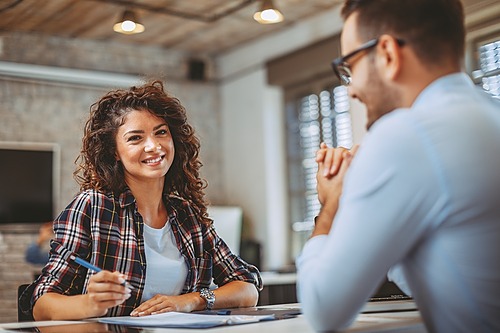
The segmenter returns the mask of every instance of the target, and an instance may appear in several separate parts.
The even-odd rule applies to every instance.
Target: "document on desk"
[[[267,320],[273,320],[275,319],[274,315],[215,315],[199,314],[175,312],[169,312],[139,317],[124,316],[118,317],[107,317],[99,318],[98,321],[102,323],[114,324],[141,327],[153,327],[176,328],[207,328],[228,325],[236,325],[252,323]]]

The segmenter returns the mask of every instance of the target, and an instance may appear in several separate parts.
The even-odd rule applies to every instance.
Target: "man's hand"
[[[322,234],[328,234],[331,228],[332,223],[337,211],[340,196],[342,192],[344,177],[359,146],[355,146],[351,152],[344,148],[328,148],[326,144],[322,143],[316,157],[316,161],[318,162],[317,185],[318,198],[322,206],[319,216],[316,219],[316,225],[311,237]]]
[[[344,148],[328,148],[325,143],[321,143],[320,148],[316,155],[316,160],[318,164],[318,169],[316,177],[317,181],[317,187],[318,197],[321,204],[325,205],[327,201],[333,200],[337,201],[342,191],[343,181],[346,172],[359,146],[357,145],[350,151]]]
[[[338,173],[340,166],[342,162],[344,153],[350,151],[344,147],[332,148],[328,148],[327,143],[322,142],[319,149],[316,154],[316,159],[315,159],[318,164],[318,166],[322,165],[322,172],[323,176],[327,177],[336,175]]]

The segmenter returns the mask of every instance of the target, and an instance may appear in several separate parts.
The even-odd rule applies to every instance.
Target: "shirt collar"
[[[136,201],[135,198],[129,188],[127,187],[119,196],[119,203],[121,208],[123,208],[130,205],[135,204]]]
[[[124,208],[133,204],[135,205],[136,204],[136,200],[131,191],[127,186],[124,191],[119,195],[119,203],[121,208]],[[177,219],[177,212],[174,206],[174,205],[171,204],[169,199],[177,199],[181,200],[183,199],[178,196],[173,194],[167,195],[169,194],[164,194],[165,204],[168,205],[167,209],[169,213],[169,220],[175,222]]]
[[[430,84],[418,95],[411,108],[417,108],[422,105],[426,104],[431,101],[441,98],[443,95],[455,90],[457,88],[465,85],[473,88],[474,84],[470,78],[466,73],[460,72],[443,76],[437,79]]]

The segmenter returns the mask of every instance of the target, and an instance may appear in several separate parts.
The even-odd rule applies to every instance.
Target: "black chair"
[[[18,308],[17,306],[18,314],[18,322],[34,321],[34,319],[31,313],[30,314],[26,314],[21,311],[21,304],[20,297],[22,294],[30,284],[22,284],[18,286],[17,296],[18,300]]]

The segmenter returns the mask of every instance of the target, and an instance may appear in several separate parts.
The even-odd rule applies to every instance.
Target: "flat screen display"
[[[54,218],[54,212],[57,200],[59,188],[59,149],[57,144],[10,142],[0,142],[0,224],[19,223],[34,223],[50,221]]]

